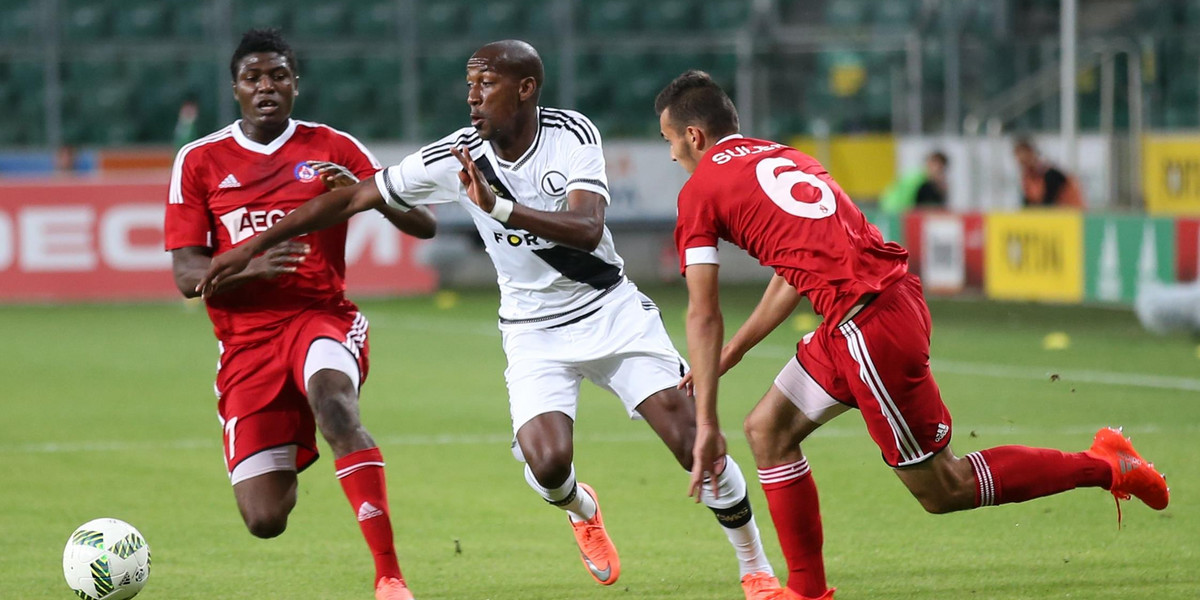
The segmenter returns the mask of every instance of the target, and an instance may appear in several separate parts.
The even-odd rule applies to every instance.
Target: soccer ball
[[[79,598],[86,600],[127,600],[137,595],[145,585],[149,575],[151,563],[150,550],[143,536],[132,526],[120,520],[109,518],[91,520],[77,528],[68,539],[63,556],[63,570],[67,583]]]

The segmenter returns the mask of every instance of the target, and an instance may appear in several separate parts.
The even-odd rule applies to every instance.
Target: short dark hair
[[[709,135],[717,139],[739,132],[739,121],[735,106],[723,89],[716,83],[708,73],[698,70],[690,70],[677,77],[658,94],[655,101],[655,112],[660,115],[669,108],[671,121],[678,128],[689,126],[699,126]]]
[[[298,70],[294,52],[279,30],[274,28],[266,29],[256,29],[249,30],[244,33],[238,46],[234,52],[230,64],[231,79],[236,80],[237,76],[238,65],[241,59],[250,54],[260,52],[274,52],[283,56],[292,70],[293,74],[298,74]]]
[[[948,156],[944,152],[940,151],[933,151],[929,156],[929,158],[937,161],[944,167],[948,165]]]
[[[1023,136],[1016,139],[1014,146],[1014,150],[1025,150],[1036,154],[1037,150],[1032,140],[1028,137]]]

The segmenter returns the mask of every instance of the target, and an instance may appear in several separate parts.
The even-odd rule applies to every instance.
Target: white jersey
[[[386,203],[403,210],[419,205],[459,201],[471,216],[496,269],[501,298],[499,313],[501,329],[510,330],[552,327],[584,317],[614,299],[636,289],[624,276],[623,261],[615,250],[610,231],[605,227],[599,246],[590,253],[542,239],[522,229],[509,228],[477,207],[467,196],[457,176],[462,167],[449,148],[465,146],[497,196],[540,211],[566,211],[568,193],[573,190],[591,191],[610,201],[599,132],[586,117],[575,111],[538,107],[538,131],[530,148],[516,162],[506,162],[470,127],[462,129],[404,158],[401,163],[378,172],[374,179]]]

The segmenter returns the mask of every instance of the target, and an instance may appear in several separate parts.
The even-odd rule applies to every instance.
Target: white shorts
[[[502,343],[509,363],[505,372],[514,434],[528,421],[539,415],[551,412],[562,412],[574,421],[581,381],[585,378],[620,398],[631,418],[640,418],[636,410],[642,401],[659,391],[676,386],[686,371],[686,364],[675,348],[665,329],[657,305],[635,289],[603,306],[595,313],[577,322],[544,329],[507,331],[502,333]]]
[[[809,374],[798,361],[797,357],[793,355],[776,377],[774,384],[808,419],[818,424],[823,424],[851,409],[851,407],[836,400],[825,391]]]

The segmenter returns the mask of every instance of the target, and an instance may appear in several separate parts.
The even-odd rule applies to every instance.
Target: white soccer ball
[[[91,520],[77,528],[68,539],[63,556],[63,570],[67,583],[79,598],[86,600],[127,600],[137,595],[143,588],[149,576],[151,563],[150,550],[143,536],[132,526],[120,520],[109,518]]]

